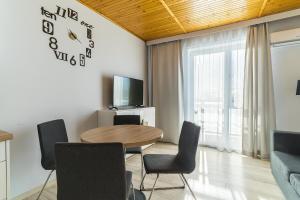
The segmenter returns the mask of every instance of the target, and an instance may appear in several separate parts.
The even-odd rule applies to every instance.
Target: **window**
[[[183,51],[183,56],[186,56],[185,60],[187,69],[184,73],[185,79],[187,83],[187,87],[185,87],[187,97],[185,102],[188,106],[185,105],[190,111],[188,115],[190,119],[201,126],[200,144],[216,147],[221,149],[241,151],[242,116],[244,71],[245,53],[245,37],[227,41],[217,38],[217,40],[207,39],[200,42],[203,44],[193,45],[193,48],[187,48],[186,55]]]

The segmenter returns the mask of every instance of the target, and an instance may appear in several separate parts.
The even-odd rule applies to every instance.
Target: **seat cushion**
[[[275,151],[271,153],[272,165],[272,169],[278,171],[276,172],[282,174],[283,178],[289,182],[290,182],[290,175],[293,173],[299,173],[300,175],[300,156],[294,155],[276,151]]]
[[[292,186],[299,196],[300,194],[300,174],[294,174],[294,173],[290,175],[290,182]]]
[[[177,158],[176,155],[158,154],[148,154],[143,157],[144,161],[144,164],[146,172],[147,173],[187,173],[185,172],[184,171],[182,165],[178,162],[176,158]]]
[[[126,195],[127,193],[127,199],[130,193],[130,189],[132,182],[132,172],[128,171],[126,171],[126,193],[127,191]]]
[[[134,147],[130,148],[126,148],[126,153],[129,154],[141,154],[142,152],[142,148],[140,147]]]

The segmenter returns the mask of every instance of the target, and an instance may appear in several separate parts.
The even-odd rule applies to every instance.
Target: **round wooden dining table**
[[[82,142],[91,143],[106,143],[119,142],[123,144],[126,148],[133,147],[138,147],[154,143],[163,137],[163,133],[162,130],[154,127],[139,125],[119,125],[115,126],[109,126],[101,127],[89,130],[81,134],[80,138]]]
[[[87,143],[107,143],[118,142],[123,144],[126,148],[135,147],[139,147],[150,144],[154,143],[163,137],[163,133],[161,129],[156,128],[148,126],[138,125],[118,125],[112,126],[101,127],[89,130],[81,134],[80,137],[81,141]],[[146,198],[144,194],[139,190],[135,189],[134,191],[135,200],[145,200]],[[133,195],[130,195],[129,200],[133,200],[134,199]]]

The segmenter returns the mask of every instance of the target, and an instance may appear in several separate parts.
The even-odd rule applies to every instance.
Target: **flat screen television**
[[[113,85],[113,106],[116,107],[131,107],[136,106],[136,107],[144,105],[143,104],[143,80],[140,80],[126,77],[118,76],[114,76]]]

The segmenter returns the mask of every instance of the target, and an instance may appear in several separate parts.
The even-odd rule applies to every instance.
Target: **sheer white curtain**
[[[242,140],[241,136],[242,128],[243,94],[244,71],[245,55],[245,49],[247,29],[237,29],[235,30],[221,32],[206,36],[188,39],[182,41],[182,57],[183,79],[184,109],[184,116],[186,120],[194,121],[202,127],[200,140],[200,144],[215,147],[221,150],[234,151],[241,152],[242,146]]]

